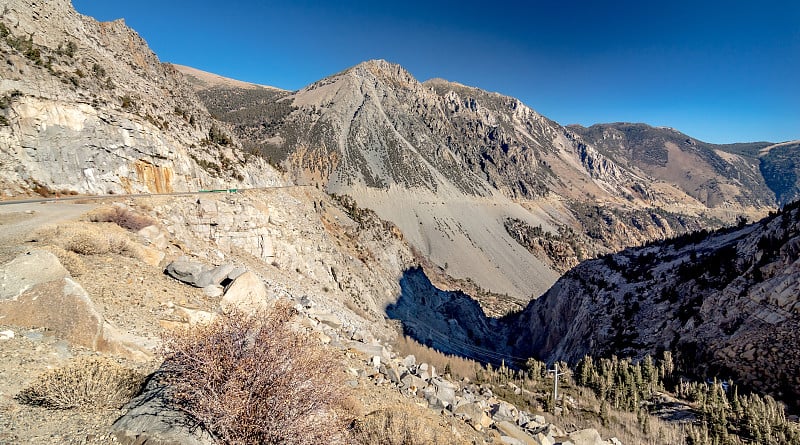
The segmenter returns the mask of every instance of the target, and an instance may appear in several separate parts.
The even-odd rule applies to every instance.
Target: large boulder
[[[215,286],[224,285],[243,274],[245,270],[237,267],[231,264],[225,264],[214,267],[189,259],[188,257],[183,256],[169,263],[165,269],[165,273],[174,278],[187,284],[200,288],[205,288],[209,286]]]
[[[247,271],[239,276],[229,284],[225,290],[220,303],[223,310],[237,309],[245,311],[255,311],[265,309],[272,305],[275,301],[275,297],[271,295],[268,289],[260,277],[251,271]],[[228,270],[226,277],[230,272]]]
[[[479,432],[491,426],[493,423],[492,419],[488,416],[482,404],[477,402],[473,403],[462,403],[458,404],[453,411],[454,415],[463,419]]]
[[[503,421],[495,423],[495,426],[502,435],[510,437],[517,440],[524,445],[544,445],[529,435],[522,429],[515,424],[507,421]],[[552,445],[551,443],[546,445]]]
[[[207,269],[207,266],[201,263],[189,260],[187,257],[182,257],[168,264],[165,271],[168,275],[178,280],[196,287],[205,287],[198,284],[201,276]]]
[[[0,318],[4,324],[27,327],[44,327],[73,344],[90,348],[97,351],[114,353],[138,360],[146,360],[151,357],[150,346],[145,339],[122,333],[105,321],[87,293],[79,283],[74,281],[55,255],[45,250],[33,250],[14,259],[0,268]]]

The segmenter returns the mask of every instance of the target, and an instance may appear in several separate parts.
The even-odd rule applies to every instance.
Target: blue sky
[[[419,1],[389,2],[344,0],[335,2],[294,1],[290,2],[230,0],[222,2],[204,0],[138,1],[72,0],[78,11],[103,21],[122,18],[148,41],[161,60],[190,66],[247,81],[294,90],[367,59],[382,58],[402,65],[420,80],[438,77],[517,97],[537,111],[563,124],[626,121],[673,127],[698,139],[718,143],[767,140],[776,142],[800,138],[800,1],[785,1],[589,1]]]

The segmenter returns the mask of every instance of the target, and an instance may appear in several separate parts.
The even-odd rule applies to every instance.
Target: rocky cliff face
[[[760,164],[760,170],[767,184],[774,192],[779,205],[784,205],[800,199],[800,141],[792,141],[763,147],[757,154]]]
[[[105,23],[78,14],[67,0],[44,2],[14,0],[6,2],[0,21],[0,52],[6,61],[0,68],[0,179],[4,196],[16,195],[36,187],[40,192],[55,191],[92,194],[144,192],[159,193],[217,187],[236,187],[272,184],[280,180],[260,158],[247,158],[238,148],[236,139],[228,135],[223,125],[215,122],[181,75],[171,65],[162,65],[140,36],[126,26],[122,20]]]
[[[800,386],[800,355],[794,344],[794,334],[800,326],[800,206],[793,204],[782,212],[755,224],[713,233],[700,232],[650,246],[628,250],[584,263],[568,272],[544,296],[533,302],[509,324],[515,355],[534,355],[547,360],[577,361],[585,354],[639,356],[669,350],[677,354],[683,368],[703,376],[733,377],[737,381],[788,400],[797,400]]]

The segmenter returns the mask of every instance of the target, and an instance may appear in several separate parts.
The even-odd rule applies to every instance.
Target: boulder
[[[124,445],[138,445],[142,444],[155,445],[212,445],[216,443],[211,435],[190,419],[183,412],[172,409],[166,399],[164,385],[157,376],[150,378],[141,394],[135,398],[126,406],[127,412],[113,423],[111,431],[119,442]]]
[[[145,246],[141,246],[138,250],[138,256],[141,261],[151,266],[156,267],[160,266],[165,257],[165,253],[156,249],[149,247]]]
[[[497,422],[505,421],[509,422],[516,423],[517,414],[517,410],[515,406],[503,401],[501,401],[492,407],[491,414],[492,418]]]
[[[491,418],[486,413],[483,407],[480,403],[460,403],[453,409],[453,414],[465,420],[474,428],[479,431],[481,431],[491,426],[492,422]]]
[[[435,396],[445,407],[449,407],[454,405],[456,399],[455,392],[455,388],[453,384],[447,381],[440,379],[436,378],[431,380],[432,385],[436,388]]]
[[[423,390],[427,387],[427,383],[423,380],[418,377],[411,374],[407,374],[401,378],[401,382],[403,386],[403,388],[412,392],[416,393],[417,390],[423,389]]]
[[[148,360],[152,355],[149,349],[153,346],[145,339],[122,333],[106,322],[82,286],[71,278],[56,256],[45,250],[34,250],[18,257],[3,266],[0,270],[0,317],[4,324],[28,327],[44,327],[73,344],[90,348],[97,351],[114,353],[136,360]]]
[[[220,297],[224,294],[224,290],[221,286],[217,285],[210,285],[203,288],[203,291],[205,295],[211,298],[216,298]]]
[[[231,264],[224,264],[213,268],[204,270],[199,274],[197,283],[194,286],[200,287],[204,287],[212,285],[219,285],[229,279],[228,275],[235,270],[235,266]]]
[[[16,299],[26,291],[40,284],[60,280],[68,276],[69,272],[64,268],[56,256],[47,251],[37,249],[26,253],[5,264],[0,271],[0,302]]]
[[[169,243],[163,231],[161,231],[158,227],[154,225],[150,225],[139,230],[137,233],[149,243],[150,245],[159,250],[163,250],[168,247]]]
[[[572,442],[576,445],[604,445],[605,443],[602,439],[599,433],[594,429],[584,429],[569,433],[569,437]]]
[[[513,438],[525,445],[543,445],[535,440],[534,438],[529,435],[522,429],[511,422],[503,421],[495,423],[495,428],[504,436]]]
[[[180,257],[180,258],[170,263],[166,268],[165,273],[178,280],[196,287],[205,287],[198,284],[201,276],[207,269],[206,266],[201,263],[192,261],[185,257]]]
[[[240,275],[228,285],[220,302],[220,305],[223,310],[229,310],[235,308],[246,311],[254,311],[267,308],[273,304],[275,300],[271,295],[266,286],[258,275],[249,271]]]

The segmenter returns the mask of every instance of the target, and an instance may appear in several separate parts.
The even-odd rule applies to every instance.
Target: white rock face
[[[226,146],[208,142],[211,126],[223,126],[214,122],[181,75],[172,66],[161,64],[142,39],[121,21],[102,23],[76,13],[68,1],[38,2],[12,0],[5,5],[6,13],[0,19],[14,37],[34,35],[33,48],[41,54],[40,59],[26,56],[2,40],[0,50],[8,61],[0,67],[0,96],[5,104],[0,111],[7,125],[0,125],[0,184],[7,194],[21,193],[37,184],[53,191],[67,191],[85,194],[164,193],[204,189],[253,187],[280,184],[280,176],[260,158],[247,158],[238,150],[235,137]],[[73,45],[71,53],[65,53],[66,45]]]

